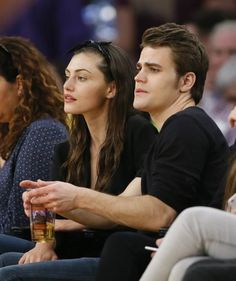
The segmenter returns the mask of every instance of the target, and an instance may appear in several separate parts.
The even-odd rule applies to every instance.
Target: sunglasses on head
[[[108,46],[112,43],[110,42],[102,42],[90,40],[86,41],[84,43],[78,44],[71,49],[70,49],[68,53],[73,53],[83,48],[88,47],[93,48],[97,50],[102,54],[108,65],[110,64],[110,55],[107,49],[106,50],[106,46]]]
[[[1,50],[9,55],[11,55],[9,51],[6,46],[5,46],[2,44],[0,44],[0,50]]]

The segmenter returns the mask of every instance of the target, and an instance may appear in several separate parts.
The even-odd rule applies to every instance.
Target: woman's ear
[[[191,91],[191,89],[193,86],[196,80],[196,76],[194,72],[190,72],[186,73],[182,78],[181,76],[180,85],[180,93],[185,93]]]
[[[111,81],[113,82],[110,82],[107,90],[106,98],[109,99],[114,98],[115,94],[116,96],[116,92],[117,88],[116,90],[116,85],[115,81]]]
[[[22,96],[23,88],[23,80],[21,76],[22,75],[17,75],[16,80],[17,90],[17,94],[19,97]]]

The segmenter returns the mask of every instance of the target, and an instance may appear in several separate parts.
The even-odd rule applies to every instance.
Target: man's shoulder
[[[213,146],[221,144],[224,145],[227,143],[222,133],[219,128],[213,120],[206,114],[204,110],[196,106],[192,107],[186,109],[171,116],[165,123],[161,131],[161,134],[164,139],[179,139],[183,140],[184,139],[190,142],[197,142],[201,139],[204,143],[212,144]]]
[[[218,128],[215,123],[207,114],[204,110],[196,106],[194,106],[185,109],[174,114],[166,120],[166,121],[163,127],[174,126],[181,129],[187,129],[188,125],[193,126],[192,128],[196,127],[195,126],[199,127],[203,129],[206,127],[213,127],[216,129]],[[187,126],[185,127],[179,127],[181,126]]]

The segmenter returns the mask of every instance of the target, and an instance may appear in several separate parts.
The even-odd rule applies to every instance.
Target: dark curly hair
[[[13,118],[10,123],[4,123],[0,124],[0,156],[6,160],[9,156],[14,148],[22,132],[29,124],[38,119],[45,116],[49,116],[61,122],[66,125],[66,115],[64,112],[64,106],[62,93],[62,89],[58,75],[53,67],[29,40],[19,37],[0,37],[0,75],[4,77],[9,83],[15,83],[18,76],[22,83],[22,93],[20,96],[19,103],[15,110]]]

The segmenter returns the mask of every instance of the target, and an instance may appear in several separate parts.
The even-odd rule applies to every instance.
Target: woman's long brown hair
[[[0,155],[3,159],[7,159],[16,145],[16,143],[23,131],[29,124],[38,119],[45,116],[49,116],[65,124],[66,124],[66,115],[64,112],[64,108],[62,90],[57,73],[53,67],[39,51],[34,46],[30,41],[19,37],[2,37],[0,40],[0,45],[8,51],[9,53],[0,50],[0,75],[4,77],[9,83],[15,83],[17,75],[20,77],[23,87],[19,103],[15,110],[13,120],[8,124],[0,124]]]
[[[121,154],[123,149],[125,128],[128,115],[133,111],[132,107],[134,95],[134,67],[127,54],[119,48],[111,44],[108,44],[102,48],[106,48],[106,53],[109,54],[109,62],[103,57],[100,51],[89,47],[84,47],[74,53],[94,53],[103,58],[102,62],[98,67],[104,75],[105,81],[109,82],[114,81],[117,89],[115,97],[110,100],[108,115],[107,131],[105,140],[100,151],[97,174],[98,176],[97,181],[95,185],[95,189],[101,191],[105,191],[109,183],[111,178],[119,164]],[[85,121],[83,115],[76,115],[72,117],[70,141],[70,149],[68,161],[66,162],[67,172],[67,181],[77,184],[84,178],[85,167],[84,165],[86,156],[89,151],[90,141],[90,135]]]

